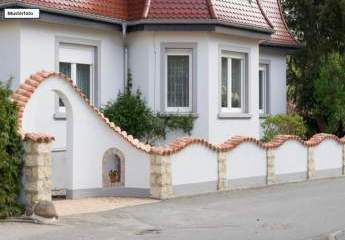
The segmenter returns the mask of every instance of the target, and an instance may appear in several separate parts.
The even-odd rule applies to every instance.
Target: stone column
[[[275,184],[276,182],[275,165],[275,158],[274,153],[272,149],[268,149],[266,152],[267,168],[267,183],[268,185]]]
[[[51,179],[52,169],[52,158],[51,153],[52,141],[42,142],[37,142],[33,139],[25,139],[24,144],[25,149],[24,164],[24,187],[26,198],[26,202],[27,206],[33,206],[37,203],[41,201],[51,201],[51,195],[52,183]]]
[[[217,184],[218,191],[224,191],[228,190],[227,170],[227,155],[229,155],[225,152],[219,152],[217,157],[218,159],[218,186]]]
[[[150,172],[151,197],[158,199],[168,199],[172,197],[173,196],[172,183],[171,165],[171,161],[169,156],[165,156],[151,155],[151,174]]]
[[[314,177],[316,172],[315,166],[314,149],[313,147],[308,147],[307,150],[307,157],[308,167],[307,178],[310,179]]]

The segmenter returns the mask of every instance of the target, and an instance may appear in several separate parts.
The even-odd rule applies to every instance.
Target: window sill
[[[218,116],[219,119],[248,119],[252,118],[252,115],[248,113],[226,113],[222,112],[224,113],[219,113]]]
[[[198,118],[199,116],[199,114],[198,113],[194,113],[186,112],[185,113],[181,112],[158,112],[157,115],[159,117],[175,116],[192,116],[194,118]]]
[[[64,152],[68,151],[67,150],[66,148],[56,148],[52,150],[53,153]]]
[[[67,119],[66,113],[58,112],[56,112],[56,114],[55,112],[53,116],[54,120],[56,120],[63,121]]]

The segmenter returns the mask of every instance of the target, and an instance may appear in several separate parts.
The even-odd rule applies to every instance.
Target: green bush
[[[158,140],[166,137],[167,132],[180,129],[184,132],[190,134],[193,128],[194,118],[189,115],[184,116],[176,115],[164,115],[156,116],[146,104],[140,91],[136,91],[136,95],[132,93],[132,76],[129,70],[128,77],[128,82],[124,93],[119,93],[117,100],[109,103],[101,109],[104,115],[111,121],[131,135],[149,144],[153,144]]]
[[[305,135],[307,130],[304,121],[302,117],[296,114],[287,115],[285,114],[279,114],[281,115],[269,116],[268,116],[262,124],[262,127],[264,131],[264,136],[262,140],[264,141],[268,141],[272,140],[275,136],[280,135],[296,135],[302,137],[306,136]]]
[[[22,208],[18,201],[18,197],[21,185],[21,175],[23,151],[23,147],[21,139],[17,132],[17,108],[13,102],[11,102],[10,97],[11,93],[7,86],[4,86],[0,81],[0,218],[4,218],[21,213]]]
[[[152,111],[146,106],[145,102],[142,98],[139,90],[135,95],[128,91],[127,92],[119,94],[117,100],[114,102],[110,102],[102,108],[102,111],[107,118],[128,133],[139,139],[148,143],[151,143],[160,138],[165,137],[166,133],[164,126],[164,121],[154,115]]]
[[[172,131],[181,130],[189,135],[190,135],[192,130],[193,130],[194,124],[194,120],[195,118],[191,115],[175,115],[171,114],[173,115],[159,115],[159,119],[160,118],[164,121],[164,125],[166,129]]]

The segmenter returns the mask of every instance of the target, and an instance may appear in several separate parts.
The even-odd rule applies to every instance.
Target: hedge
[[[17,123],[18,115],[17,106],[10,100],[11,92],[7,86],[0,82],[0,218],[4,218],[21,213],[22,208],[18,201],[21,185],[21,175],[23,151],[22,141],[17,131]]]

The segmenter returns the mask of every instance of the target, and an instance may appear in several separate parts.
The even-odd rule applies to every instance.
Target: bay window
[[[245,54],[227,52],[223,52],[221,59],[221,108],[222,112],[230,112],[241,113],[245,112],[245,62]]]
[[[170,112],[192,112],[192,82],[193,76],[192,49],[166,49],[165,56],[165,111]]]

